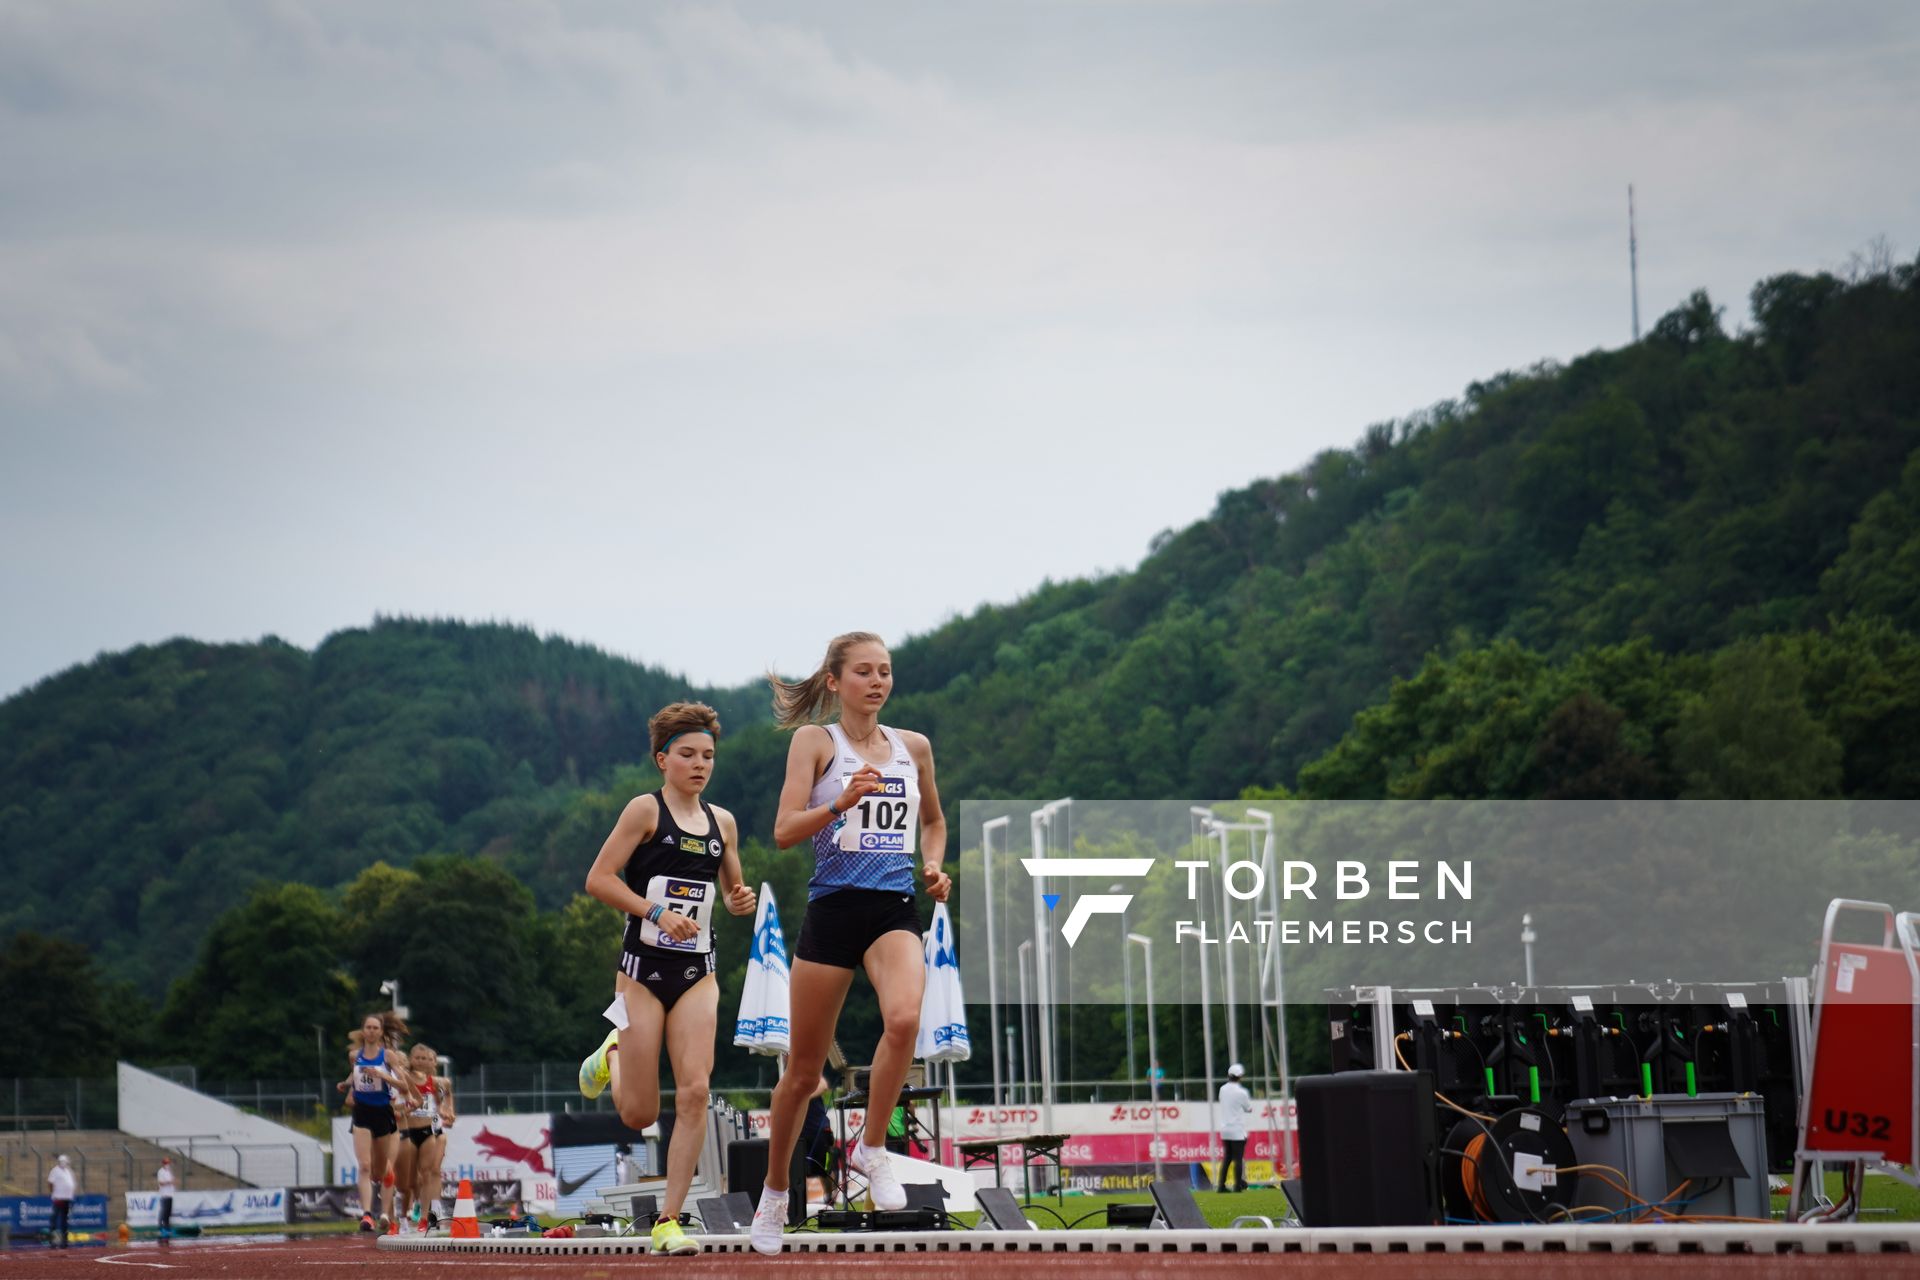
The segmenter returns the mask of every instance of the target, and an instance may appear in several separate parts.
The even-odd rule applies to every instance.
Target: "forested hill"
[[[1474,383],[1460,401],[1368,430],[1356,448],[1326,452],[1301,471],[1224,494],[1209,518],[1162,536],[1133,572],[1049,586],[895,645],[898,691],[888,719],[933,735],[944,796],[1218,797],[1283,785],[1311,795],[1920,795],[1920,276],[1907,266],[1853,280],[1788,274],[1756,286],[1753,330],[1730,336],[1703,294],[1661,319],[1642,343]],[[785,740],[766,723],[764,688],[708,692],[593,651],[502,627],[389,621],[330,637],[313,655],[280,643],[218,647],[179,642],[101,659],[0,703],[0,869],[10,886],[0,936],[25,928],[74,937],[153,991],[186,969],[210,920],[262,879],[341,886],[378,858],[406,866],[428,852],[485,855],[527,885],[542,908],[565,904],[624,797],[646,784],[645,715],[689,691],[715,702],[729,727],[712,793],[760,840],[768,836]]]
[[[1481,646],[1525,651],[1524,664],[1560,670],[1620,645],[1610,664],[1660,670],[1669,688],[1614,691],[1586,730],[1608,736],[1604,722],[1635,696],[1666,720],[1713,678],[1708,656],[1756,637],[1826,631],[1834,618],[1877,614],[1907,632],[1920,620],[1920,283],[1912,266],[1848,284],[1828,276],[1780,276],[1754,289],[1755,330],[1729,337],[1704,294],[1661,319],[1641,344],[1474,383],[1460,402],[1368,430],[1357,448],[1323,453],[1302,471],[1224,494],[1210,518],[1162,539],[1137,570],[1105,581],[1052,586],[1011,607],[985,609],[899,649],[901,687],[895,718],[933,733],[955,794],[1220,796],[1295,780],[1393,686],[1445,658],[1485,668]],[[1491,779],[1410,780],[1413,762],[1381,758],[1375,775],[1320,779],[1312,794],[1486,794]],[[1481,727],[1478,703],[1447,706],[1429,688],[1450,679],[1430,672],[1423,722],[1377,748],[1416,756]],[[1683,790],[1653,723],[1623,729],[1653,761],[1655,789]],[[1911,662],[1911,639],[1857,639],[1887,662]],[[1854,791],[1883,793],[1889,776],[1857,776]],[[1660,663],[1661,655],[1697,655],[1699,662]],[[1538,743],[1502,743],[1524,755]]]
[[[340,885],[377,860],[405,864],[434,849],[505,853],[500,837],[534,827],[618,764],[647,758],[646,719],[667,700],[696,695],[715,704],[728,724],[768,718],[762,698],[691,687],[679,677],[516,627],[381,619],[370,627],[332,634],[312,654],[279,641],[213,646],[183,639],[105,657],[55,676],[0,704],[0,874],[9,889],[0,907],[0,938],[26,928],[84,941],[114,971],[157,991],[191,964],[210,923],[261,880]]]

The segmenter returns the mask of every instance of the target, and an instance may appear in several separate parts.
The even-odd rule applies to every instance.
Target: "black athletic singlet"
[[[625,877],[630,887],[642,897],[690,917],[700,925],[700,932],[690,940],[676,941],[642,917],[628,916],[623,944],[622,969],[638,980],[644,962],[683,958],[699,961],[702,973],[711,971],[712,923],[718,896],[717,878],[725,846],[713,807],[700,801],[709,830],[696,836],[681,830],[668,807],[663,792],[655,792],[658,815],[655,835],[638,845],[627,862]]]

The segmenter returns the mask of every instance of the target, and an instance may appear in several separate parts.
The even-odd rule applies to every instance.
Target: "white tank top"
[[[870,796],[812,838],[817,867],[809,884],[809,900],[841,888],[860,888],[913,894],[913,872],[919,830],[919,791],[917,766],[901,737],[884,725],[878,727],[889,749],[889,762],[873,765],[883,775],[883,791]],[[825,725],[834,747],[833,761],[811,789],[809,806],[816,807],[837,801],[851,775],[872,763],[860,755],[837,722]]]

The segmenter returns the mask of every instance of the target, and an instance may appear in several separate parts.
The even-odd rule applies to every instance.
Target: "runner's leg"
[[[788,1063],[773,1093],[769,1131],[769,1164],[765,1186],[776,1191],[785,1191],[792,1152],[808,1102],[814,1094],[853,975],[853,970],[806,960],[794,960],[790,970],[790,1028],[791,1046]]]
[[[351,1129],[357,1163],[359,1200],[364,1215],[370,1215],[374,1212],[372,1190],[375,1178],[373,1167],[374,1153],[374,1141],[370,1131],[356,1126]]]
[[[665,1019],[665,1042],[675,1081],[675,1121],[667,1163],[667,1184],[662,1210],[667,1216],[677,1216],[681,1211],[707,1134],[709,1083],[713,1062],[718,1000],[717,980],[709,974],[682,995]]]
[[[914,1056],[925,980],[924,950],[921,938],[905,930],[895,930],[882,935],[868,949],[862,961],[879,1000],[884,1030],[875,1052],[869,1083],[864,1142],[875,1147],[884,1145],[887,1127]]]
[[[617,988],[624,1000],[629,1025],[620,1033],[618,1050],[610,1055],[611,1088],[622,1123],[638,1131],[654,1123],[659,1113],[659,1061],[666,1010],[644,986],[624,973],[618,975]]]

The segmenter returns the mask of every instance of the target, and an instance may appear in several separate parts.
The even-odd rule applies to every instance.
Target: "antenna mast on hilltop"
[[[1637,272],[1637,241],[1634,211],[1633,186],[1628,184],[1630,274],[1632,301],[1632,339],[1637,345],[1641,336],[1638,297]]]

